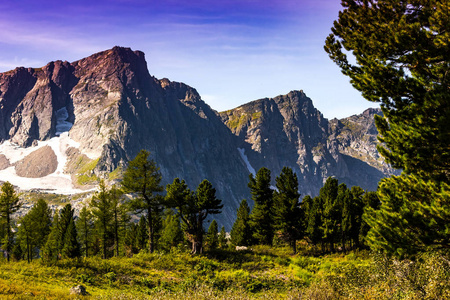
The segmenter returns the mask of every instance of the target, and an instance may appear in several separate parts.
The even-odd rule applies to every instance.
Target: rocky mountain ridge
[[[312,101],[301,91],[292,91],[286,95],[252,101],[237,108],[220,113],[222,120],[240,140],[240,148],[244,149],[252,166],[256,170],[263,166],[268,167],[275,176],[280,173],[283,166],[289,166],[296,172],[299,177],[302,194],[317,195],[327,177],[333,176],[349,185],[358,185],[366,189],[375,190],[380,179],[397,172],[386,164],[377,151],[377,132],[374,122],[374,114],[381,114],[381,109],[368,109],[361,114],[339,120],[335,119],[329,121],[313,106]]]
[[[328,121],[313,105],[311,100],[301,91],[292,91],[287,95],[257,100],[228,111],[219,113],[210,108],[201,98],[195,89],[184,84],[150,76],[143,52],[120,47],[115,47],[72,63],[59,61],[51,62],[41,69],[20,68],[0,74],[0,180],[8,180],[7,176],[17,176],[20,183],[20,174],[39,174],[45,178],[58,174],[72,180],[76,188],[91,187],[101,176],[113,180],[140,149],[147,149],[160,167],[165,185],[177,177],[184,178],[190,187],[195,188],[205,177],[212,182],[225,205],[220,221],[229,228],[241,199],[250,197],[247,186],[248,174],[264,166],[272,170],[273,178],[286,166],[292,167],[299,176],[301,193],[316,195],[327,177],[333,176],[351,185],[356,184],[368,189],[374,189],[379,179],[394,172],[379,157],[376,147],[376,129],[373,124],[373,116],[379,110],[367,110],[361,115],[339,120]],[[31,150],[57,157],[58,167],[53,164],[47,171],[17,170]],[[38,150],[48,144],[52,147],[45,150]],[[26,166],[33,167],[29,157]]]

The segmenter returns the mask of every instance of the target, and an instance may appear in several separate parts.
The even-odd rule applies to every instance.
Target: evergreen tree
[[[372,214],[374,210],[378,210],[381,204],[378,197],[377,192],[371,191],[364,193],[362,200],[363,204],[363,212],[361,220],[361,226],[359,234],[359,240],[361,245],[369,246],[366,240],[367,233],[369,232],[370,228],[369,224],[367,222],[368,214]]]
[[[122,203],[120,207],[119,214],[119,229],[118,233],[119,233],[119,241],[120,250],[119,250],[122,255],[128,255],[127,252],[129,248],[128,246],[127,239],[127,235],[129,231],[129,229],[132,225],[131,221],[131,217],[128,212],[129,210],[128,206],[126,203]]]
[[[350,191],[352,196],[351,209],[351,213],[352,217],[351,220],[350,237],[356,247],[360,247],[360,237],[359,235],[361,231],[362,221],[362,216],[364,212],[364,205],[363,198],[365,194],[364,190],[358,186],[353,186]]]
[[[326,243],[327,242],[329,246],[331,251],[334,251],[334,244],[338,239],[340,237],[339,226],[341,222],[342,215],[341,210],[341,203],[339,203],[338,194],[339,189],[345,190],[346,188],[345,184],[338,186],[338,180],[334,178],[329,177],[326,181],[323,187],[320,189],[319,196],[323,205],[322,223],[323,229],[323,237]]]
[[[66,233],[64,239],[64,245],[62,249],[62,253],[63,257],[70,258],[75,258],[80,257],[80,246],[77,240],[77,234],[74,219],[71,219],[67,228]]]
[[[248,186],[250,189],[254,206],[250,217],[253,236],[256,242],[260,244],[272,245],[274,233],[273,224],[273,191],[270,186],[271,179],[270,170],[263,167],[256,173],[255,179],[250,173]]]
[[[353,202],[353,198],[350,190],[346,188],[340,188],[338,194],[338,199],[342,206],[342,216],[341,220],[342,220],[341,226],[342,238],[342,249],[346,251],[346,243],[350,241],[352,237],[352,232],[355,230],[354,227],[356,225],[354,220],[355,218],[354,214]]]
[[[324,251],[323,236],[324,236],[323,231],[324,226],[323,225],[323,205],[322,198],[318,197],[314,197],[311,202],[310,208],[307,212],[308,225],[306,229],[306,233],[309,240],[314,246],[318,245],[320,243],[323,251]]]
[[[99,234],[102,252],[102,258],[105,259],[108,257],[108,249],[112,244],[110,237],[112,234],[112,224],[113,218],[112,203],[109,192],[106,187],[103,179],[100,183],[98,192],[96,192],[92,198],[90,205],[92,208],[92,213],[95,219],[97,230]]]
[[[375,119],[381,143],[378,150],[393,167],[403,169],[403,175],[382,179],[378,194],[382,204],[378,212],[364,218],[371,228],[368,239],[371,248],[400,256],[412,255],[429,247],[446,248],[450,239],[445,223],[448,202],[446,196],[450,182],[450,125],[450,97],[449,88],[450,34],[448,21],[449,1],[439,0],[434,1],[390,0],[377,1],[371,0],[365,1],[343,0],[342,4],[344,8],[332,29],[332,33],[327,39],[325,49],[346,75],[350,77],[353,85],[369,101],[380,102],[383,116]],[[356,63],[351,63],[346,57],[351,52]]]
[[[78,257],[80,254],[79,245],[77,239],[77,234],[75,226],[74,217],[74,210],[70,204],[66,204],[60,212],[60,213],[57,225],[58,225],[57,248],[58,253],[64,257],[71,258]]]
[[[176,247],[180,243],[183,241],[183,231],[182,233],[179,217],[175,215],[174,211],[171,209],[165,209],[165,217],[163,221],[163,226],[161,235],[160,240],[161,247],[167,251],[169,251],[172,247]]]
[[[67,204],[59,211],[58,226],[57,248],[58,253],[62,255],[62,250],[64,246],[65,238],[66,233],[71,220],[73,219],[74,215],[74,211],[72,208],[71,204]]]
[[[135,193],[139,196],[130,201],[131,208],[137,213],[145,212],[147,220],[148,230],[149,252],[153,253],[154,249],[155,233],[155,221],[153,218],[155,210],[160,212],[163,199],[163,197],[156,193],[163,192],[163,187],[160,185],[162,178],[158,168],[153,160],[148,160],[150,153],[142,149],[135,158],[129,164],[124,174],[122,185],[125,192],[131,193]]]
[[[113,185],[109,191],[109,195],[111,203],[111,212],[113,217],[112,220],[112,228],[114,239],[115,252],[115,256],[119,257],[120,241],[120,232],[124,225],[122,223],[123,219],[122,218],[126,212],[126,207],[122,204],[121,200],[122,192]]]
[[[276,187],[277,189],[274,193],[274,228],[279,231],[281,239],[289,243],[293,250],[294,254],[296,253],[296,241],[302,237],[303,233],[302,223],[303,215],[300,205],[299,199],[300,195],[298,191],[298,182],[297,175],[293,172],[291,168],[284,167],[280,175],[276,179]]]
[[[126,257],[130,257],[134,254],[138,253],[139,251],[137,247],[136,239],[137,235],[137,231],[138,225],[134,223],[131,223],[126,229],[124,241],[124,250]]]
[[[51,227],[50,233],[47,238],[46,242],[43,249],[43,260],[50,263],[55,262],[59,259],[59,238],[60,234],[59,225],[59,216],[58,211],[54,213],[53,221]]]
[[[16,241],[14,247],[15,249],[13,250],[15,259],[21,259],[25,249],[25,255],[27,258],[27,262],[31,262],[33,255],[33,243],[32,238],[33,240],[32,229],[32,221],[29,214],[28,214],[21,218],[19,222],[20,222]]]
[[[305,232],[306,235],[307,231],[306,233],[307,230],[309,221],[309,216],[311,212],[313,204],[313,200],[310,195],[306,195],[302,200],[300,205],[304,215],[304,217],[302,221],[302,227],[304,228]]]
[[[218,234],[218,225],[215,219],[211,222],[211,223],[208,229],[206,239],[206,246],[208,249],[209,250],[213,250],[217,249],[219,245]]]
[[[18,210],[22,206],[19,202],[19,198],[15,192],[12,184],[7,181],[2,185],[0,193],[0,218],[4,223],[6,230],[5,235],[2,241],[2,248],[6,253],[7,261],[10,262],[10,253],[12,249],[14,243],[14,239],[12,229],[11,231],[13,225],[12,214]]]
[[[401,176],[394,176],[380,183],[378,193],[381,203],[379,211],[368,207],[365,220],[371,228],[366,239],[372,249],[389,253],[400,257],[409,256],[432,249],[450,249],[450,185],[441,183],[439,188],[437,183],[422,180],[420,177],[412,175],[403,175]],[[407,199],[403,191],[409,191]]]
[[[139,221],[136,230],[136,237],[135,244],[138,251],[146,249],[148,240],[148,232],[147,219],[143,216],[142,215]]]
[[[45,200],[39,199],[27,214],[21,219],[18,234],[18,243],[22,243],[22,249],[26,249],[27,260],[30,261],[39,254],[45,244],[45,242],[50,231],[51,221],[51,212]]]
[[[252,235],[250,226],[249,222],[250,216],[250,209],[246,200],[244,198],[241,202],[239,207],[237,211],[237,216],[230,233],[231,243],[237,246],[247,246],[251,244]]]
[[[202,253],[204,228],[203,227],[203,223],[208,215],[220,213],[223,206],[220,199],[217,199],[215,195],[216,192],[209,181],[203,180],[199,185],[195,194],[189,190],[184,180],[181,182],[177,177],[172,184],[167,185],[166,190],[167,190],[166,201],[169,206],[177,209],[178,214],[185,226],[185,234],[192,243],[192,253]]]
[[[47,203],[44,199],[39,199],[33,207],[29,212],[32,223],[33,230],[32,230],[34,238],[33,239],[33,245],[37,250],[41,250],[45,244],[49,233],[50,233],[51,221],[51,211]]]
[[[76,222],[77,231],[79,236],[78,235],[79,242],[80,240],[81,247],[80,251],[85,254],[83,255],[87,258],[92,251],[91,248],[92,243],[92,236],[94,229],[93,215],[84,205],[80,212],[79,217]]]
[[[385,146],[380,147],[381,154],[395,167],[403,169],[406,174],[418,174],[439,181],[449,182],[450,156],[449,144],[450,136],[449,124],[450,110],[449,76],[450,62],[450,33],[448,26],[450,4],[448,0],[425,1],[404,0],[362,1],[347,0],[342,2],[344,9],[340,14],[326,42],[325,49],[341,69],[344,74],[350,77],[354,87],[360,91],[367,100],[381,103],[384,116],[376,119],[377,127]],[[356,63],[349,62],[343,48],[356,59]]]
[[[227,247],[227,240],[225,228],[226,227],[222,226],[220,231],[219,234],[218,238],[219,248],[222,249],[226,249]]]

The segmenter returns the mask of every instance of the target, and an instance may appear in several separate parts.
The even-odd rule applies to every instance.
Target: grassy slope
[[[106,299],[246,299],[252,298],[263,299],[433,299],[444,299],[450,296],[450,287],[449,272],[438,258],[428,257],[426,263],[412,273],[410,264],[393,262],[372,257],[365,252],[352,253],[346,256],[337,254],[323,257],[299,256],[291,256],[287,249],[272,249],[264,247],[258,247],[252,252],[219,251],[196,257],[182,251],[169,254],[146,254],[142,253],[131,258],[114,258],[106,260],[95,258],[77,260],[64,260],[53,266],[47,266],[36,260],[29,264],[25,261],[8,263],[3,260],[0,264],[0,299],[76,299],[68,293],[71,287],[80,284],[85,286],[91,296],[81,298]]]

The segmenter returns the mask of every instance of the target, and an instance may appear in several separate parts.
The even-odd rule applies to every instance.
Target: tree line
[[[166,185],[167,197],[162,195],[164,189],[161,183],[161,175],[154,161],[149,159],[149,152],[142,150],[128,165],[119,187],[114,185],[108,189],[103,180],[87,206],[82,207],[79,216],[75,216],[75,211],[71,204],[65,205],[60,211],[56,211],[53,215],[45,200],[39,199],[26,215],[13,223],[12,216],[21,206],[18,196],[9,182],[3,184],[0,191],[1,245],[7,260],[11,258],[31,260],[38,257],[51,262],[64,258],[99,255],[103,258],[125,255],[130,256],[142,250],[152,253],[157,249],[169,250],[179,244],[192,243],[192,253],[202,253],[204,243],[203,223],[208,216],[220,213],[223,206],[216,196],[216,191],[208,180],[203,180],[195,191],[191,191],[184,182],[176,178],[172,184]],[[220,235],[207,235],[206,242],[209,248],[220,245],[224,247],[225,231],[223,227]],[[210,227],[217,232],[217,222],[213,221]],[[138,223],[132,219],[140,215]]]
[[[195,191],[190,190],[185,181],[177,178],[165,187],[166,195],[162,195],[161,175],[154,161],[149,159],[149,152],[142,150],[134,160],[130,161],[119,187],[114,185],[108,188],[102,180],[87,206],[83,206],[76,217],[74,207],[68,204],[53,214],[45,200],[39,199],[27,213],[14,224],[11,215],[20,208],[19,198],[9,182],[2,184],[0,196],[0,207],[2,247],[7,258],[32,260],[41,256],[45,261],[53,262],[63,258],[99,256],[105,259],[114,256],[130,256],[144,250],[152,254],[156,249],[168,251],[175,247],[190,245],[192,253],[202,253],[205,247],[209,250],[234,246],[248,246],[257,244],[272,245],[278,241],[289,243],[295,254],[297,241],[303,238],[323,252],[335,251],[337,246],[345,250],[362,246],[368,227],[362,217],[366,205],[376,209],[379,201],[373,192],[366,193],[359,187],[348,188],[332,177],[327,180],[318,197],[305,196],[300,202],[297,175],[289,168],[285,167],[276,179],[276,188],[271,187],[270,169],[262,168],[254,176],[250,175],[248,184],[254,205],[251,211],[247,200],[242,200],[228,241],[223,225],[219,233],[217,220],[212,220],[206,232],[204,223],[213,215],[220,213],[223,205],[211,183],[206,180],[202,181]]]
[[[275,190],[271,186],[271,173],[269,169],[262,167],[255,176],[250,175],[249,185],[254,206],[251,211],[247,201],[243,200],[240,204],[235,222],[230,233],[232,244],[247,246],[257,244],[272,245],[278,241],[284,242],[290,245],[295,254],[297,241],[303,239],[322,253],[340,250],[343,251],[358,248],[365,247],[365,238],[370,227],[365,220],[365,214],[369,207],[375,210],[379,207],[380,203],[375,192],[366,192],[358,186],[354,186],[350,189],[343,183],[339,184],[336,178],[328,178],[317,197],[305,196],[300,202],[300,195],[298,191],[298,177],[289,167],[284,167],[276,180]]]

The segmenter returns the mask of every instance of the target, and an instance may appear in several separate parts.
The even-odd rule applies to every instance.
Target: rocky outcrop
[[[40,178],[45,176],[51,174],[56,171],[58,164],[57,157],[56,155],[50,146],[45,146],[34,151],[21,160],[15,163],[15,169],[18,176],[29,178]]]
[[[73,110],[69,93],[77,80],[73,73],[74,69],[68,62],[56,61],[48,64],[41,69],[19,68],[6,73],[0,74],[0,142],[9,139],[14,143],[24,147],[32,145],[33,141],[40,140],[46,140],[55,135],[56,115],[56,111],[66,106],[73,120]]]
[[[339,152],[365,162],[371,166],[386,174],[399,174],[400,171],[394,169],[386,163],[377,150],[378,139],[377,138],[378,132],[374,122],[374,116],[377,115],[382,116],[381,109],[369,108],[361,114],[352,116],[338,120],[337,118],[330,121],[330,138],[338,140],[338,146]]]
[[[4,154],[0,154],[0,170],[3,170],[9,167],[10,165],[10,163],[6,156]]]
[[[371,109],[367,110],[361,115],[354,116],[340,120],[336,119],[329,121],[314,107],[311,100],[301,91],[292,91],[287,95],[257,100],[243,105],[234,109],[220,113],[222,120],[240,140],[240,147],[244,149],[250,165],[256,170],[263,166],[271,169],[273,178],[278,175],[284,166],[290,167],[298,174],[301,194],[317,195],[327,177],[333,176],[349,185],[358,185],[366,189],[375,190],[380,179],[395,172],[383,160],[376,149],[377,141],[376,137],[377,133],[373,118],[374,114],[381,114],[379,110]]]
[[[303,194],[317,194],[317,188],[322,186],[324,180],[329,176],[347,172],[342,168],[338,168],[341,158],[329,150],[328,143],[328,122],[318,110],[314,108],[311,100],[301,91],[293,91],[286,95],[273,98],[262,99],[245,104],[235,109],[221,113],[222,120],[241,141],[240,148],[244,149],[250,163],[256,170],[264,166],[271,170],[274,177],[279,174],[284,166],[289,166],[298,174]]]
[[[374,111],[368,111],[360,116],[328,121],[313,105],[311,100],[301,91],[293,91],[286,95],[254,101],[229,111],[218,113],[205,103],[195,89],[184,84],[164,79],[159,80],[149,74],[144,53],[127,48],[115,47],[72,63],[59,61],[51,62],[41,69],[21,68],[0,74],[0,143],[9,140],[12,146],[27,147],[63,134],[68,144],[60,151],[67,160],[64,171],[70,174],[77,186],[94,183],[101,177],[110,178],[120,170],[142,149],[147,149],[160,168],[164,185],[180,176],[193,190],[205,178],[211,181],[225,205],[218,221],[230,228],[240,201],[244,198],[249,199],[248,174],[264,166],[272,170],[273,178],[280,173],[283,166],[289,166],[299,175],[302,194],[316,195],[327,177],[333,176],[351,185],[356,184],[373,190],[379,179],[393,171],[378,157],[373,120]],[[9,168],[8,158],[0,156],[0,167]],[[43,177],[54,168],[38,174]]]

